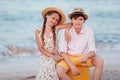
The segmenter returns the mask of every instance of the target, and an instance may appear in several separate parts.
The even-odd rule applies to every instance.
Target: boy
[[[61,38],[60,48],[59,52],[60,50],[60,54],[63,58],[63,61],[58,62],[56,69],[59,77],[60,79],[61,80],[71,80],[69,76],[67,75],[67,71],[70,70],[72,71],[73,75],[79,75],[80,73],[76,66],[80,65],[83,66],[95,66],[94,74],[93,79],[94,80],[100,80],[103,69],[103,61],[100,57],[96,55],[95,50],[94,34],[92,30],[90,28],[86,27],[83,26],[83,25],[88,18],[87,14],[85,14],[83,10],[80,8],[75,8],[72,13],[71,12],[68,16],[71,20],[72,26],[69,30],[69,33],[71,37],[69,41],[67,42],[65,39],[65,32],[63,32],[63,34]]]

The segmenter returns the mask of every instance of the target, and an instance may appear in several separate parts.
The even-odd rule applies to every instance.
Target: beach
[[[26,70],[18,72],[17,71],[15,72],[4,73],[0,73],[0,80],[34,80],[35,78],[36,72],[38,71],[31,71],[33,70],[25,71]],[[102,78],[101,80],[120,80],[120,69],[119,68],[120,66],[116,65],[112,66],[110,66],[105,68],[103,73]]]
[[[120,80],[120,28],[120,0],[68,0],[51,0],[53,1],[45,0],[1,0],[0,3],[0,55],[0,80],[34,80],[38,70],[40,64],[39,63],[39,56],[38,47],[36,43],[35,34],[35,30],[41,28],[43,22],[43,18],[41,14],[44,8],[52,6],[55,6],[61,8],[64,13],[66,17],[66,23],[70,21],[68,17],[68,15],[75,7],[79,7],[83,8],[89,17],[87,21],[85,22],[85,26],[90,27],[94,32],[95,41],[96,45],[96,53],[104,59],[104,69],[101,80]],[[58,36],[58,41],[59,43],[61,32],[62,31],[59,31]],[[93,71],[93,68],[89,68],[91,69],[91,75]]]
[[[37,75],[37,73],[39,65],[39,57],[31,57],[33,58],[29,57],[23,57],[21,58],[16,61],[12,59],[8,60],[4,60],[0,62],[0,80],[33,80],[35,79],[35,75]],[[104,70],[102,75],[102,79],[100,80],[119,80],[120,78],[120,63],[116,61],[120,59],[119,55],[116,54],[119,54],[119,52],[115,54],[118,56],[119,57],[115,57],[117,58],[112,60],[112,58],[108,56],[102,56],[104,60]],[[94,68],[90,68],[91,72],[91,76]],[[105,53],[103,50],[104,53],[101,53],[101,55],[106,54],[108,51]],[[114,53],[108,53],[111,55]]]

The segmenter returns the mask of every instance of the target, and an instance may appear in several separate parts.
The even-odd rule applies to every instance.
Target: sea
[[[104,55],[105,56],[109,55],[109,56],[111,60],[114,54],[114,57],[120,59],[120,0],[0,0],[0,60],[5,60],[9,59],[16,60],[22,57],[34,57],[39,55],[39,51],[38,51],[36,42],[35,37],[35,30],[42,27],[43,19],[41,15],[42,10],[46,8],[47,7],[58,7],[62,9],[67,19],[66,18],[66,22],[68,22],[70,21],[67,15],[72,12],[72,10],[76,7],[82,7],[89,17],[85,24],[87,26],[93,29],[94,33],[95,41],[96,45],[96,49],[98,52],[103,52],[109,51],[105,54],[102,54],[102,56]],[[60,34],[59,32],[58,36],[58,40],[59,40]],[[112,55],[109,54],[109,52],[112,52]],[[115,54],[117,51],[117,55]],[[100,53],[98,54],[101,55]]]

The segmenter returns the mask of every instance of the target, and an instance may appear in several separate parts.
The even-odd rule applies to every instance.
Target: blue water
[[[71,12],[75,7],[82,7],[88,15],[89,17],[88,21],[87,19],[85,26],[86,25],[90,27],[94,30],[97,50],[111,50],[120,51],[120,0],[77,0],[0,0],[0,55],[4,55],[8,53],[8,46],[18,46],[28,48],[37,48],[35,37],[35,33],[34,35],[35,30],[41,27],[42,25],[43,18],[41,17],[41,13],[44,8],[51,6],[56,6],[62,9],[63,10],[65,15],[67,16],[67,14]],[[70,20],[67,18],[66,22],[68,22]]]

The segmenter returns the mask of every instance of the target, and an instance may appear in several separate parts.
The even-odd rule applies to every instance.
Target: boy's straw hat
[[[72,15],[78,14],[82,14],[85,18],[86,21],[88,18],[87,14],[85,14],[83,9],[79,7],[75,8],[74,8],[73,12],[69,14],[68,15],[68,16],[71,20]]]
[[[49,8],[45,8],[42,12],[42,15],[44,19],[46,14],[46,13],[50,11],[57,11],[61,16],[61,21],[57,24],[61,24],[64,23],[66,19],[64,14],[63,14],[62,10],[56,7],[47,7]]]

